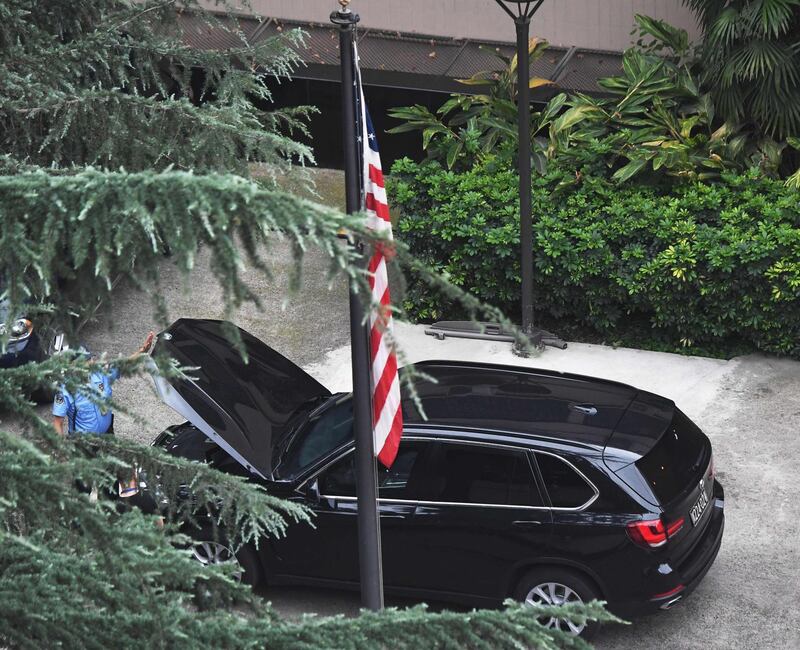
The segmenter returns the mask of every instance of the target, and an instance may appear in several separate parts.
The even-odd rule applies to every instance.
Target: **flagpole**
[[[355,448],[356,488],[358,510],[358,547],[362,605],[370,610],[377,611],[383,608],[383,586],[380,532],[377,498],[377,476],[372,427],[370,360],[368,345],[369,331],[356,281],[351,278],[349,299],[352,365]],[[358,165],[359,157],[356,136],[356,125],[353,48],[354,35],[359,16],[348,9],[349,0],[340,0],[341,9],[332,13],[330,19],[339,29],[341,73],[343,141],[346,194],[346,212],[350,214],[361,210],[361,195]],[[355,244],[363,262],[363,245],[357,241]]]

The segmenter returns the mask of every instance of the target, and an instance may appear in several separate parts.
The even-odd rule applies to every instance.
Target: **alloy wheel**
[[[204,565],[235,563],[236,567],[232,576],[237,580],[241,580],[244,572],[235,555],[228,546],[214,541],[197,541],[192,546],[192,553],[194,558]]]
[[[546,582],[534,586],[527,594],[524,601],[526,605],[559,605],[573,603],[583,603],[582,598],[569,586],[556,582]],[[556,629],[578,636],[586,627],[586,623],[578,624],[570,620],[553,617],[542,617],[539,622],[547,628]]]

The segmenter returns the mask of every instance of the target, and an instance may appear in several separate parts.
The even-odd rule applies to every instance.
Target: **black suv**
[[[724,522],[722,486],[716,481],[709,439],[670,400],[612,381],[535,369],[450,361],[429,361],[415,367],[437,381],[417,381],[416,388],[427,418],[423,419],[408,395],[403,400],[404,435],[392,469],[378,471],[385,590],[399,595],[493,606],[510,596],[532,603],[555,603],[604,599],[611,610],[627,617],[672,606],[691,592],[709,569],[720,548]],[[351,395],[332,394],[301,369],[244,331],[240,332],[250,360],[246,365],[227,340],[218,321],[183,320],[160,334],[156,352],[165,352],[187,366],[199,366],[192,382],[155,381],[163,399],[190,421],[162,432],[155,442],[171,452],[251,477],[274,494],[303,503],[315,512],[315,527],[293,524],[286,539],[265,539],[257,551],[246,546],[237,554],[249,581],[357,587],[358,571]],[[225,553],[206,543],[198,556],[203,562],[224,559]]]

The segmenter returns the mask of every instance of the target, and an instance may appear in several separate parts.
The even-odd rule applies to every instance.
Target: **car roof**
[[[639,391],[631,386],[608,380],[556,371],[463,361],[424,361],[402,370],[412,378],[413,389],[403,386],[403,416],[406,427],[423,427],[433,435],[443,435],[445,430],[507,432],[521,441],[532,437],[603,449],[612,435],[617,424]]]

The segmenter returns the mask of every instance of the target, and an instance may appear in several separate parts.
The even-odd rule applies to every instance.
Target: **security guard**
[[[55,394],[52,411],[54,418],[53,423],[56,430],[61,436],[79,433],[113,434],[113,415],[111,411],[103,409],[91,401],[85,393],[79,392],[74,395],[68,392],[62,385]],[[90,387],[108,401],[112,395],[112,384],[120,376],[117,367],[109,366],[106,372],[92,372],[90,378]],[[133,358],[148,351],[154,339],[154,332],[150,331],[139,351],[130,356]],[[89,352],[83,349],[84,354],[90,356]]]

